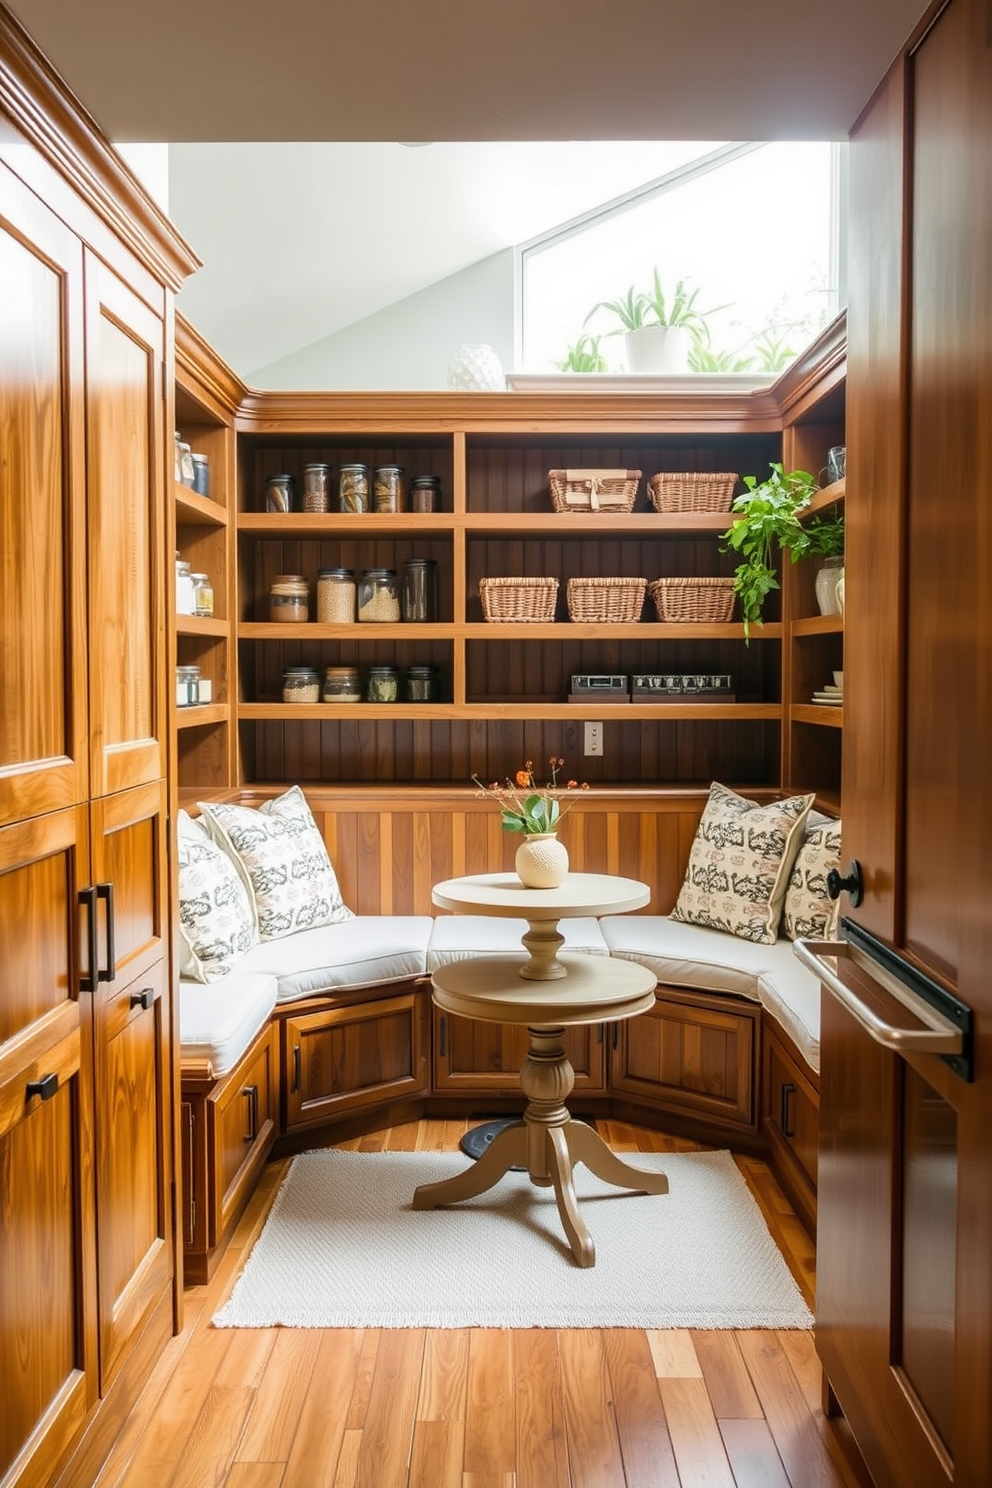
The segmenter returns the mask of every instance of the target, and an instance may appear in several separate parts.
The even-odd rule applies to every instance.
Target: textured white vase
[[[684,373],[688,371],[688,358],[691,347],[691,336],[687,327],[650,325],[624,332],[625,357],[627,372],[633,374],[661,374]]]
[[[448,372],[448,384],[451,389],[459,391],[505,391],[505,374],[499,357],[490,344],[461,344],[456,350],[449,361]]]
[[[833,615],[840,613],[837,598],[837,583],[843,571],[841,559],[826,559],[816,574],[814,584],[816,598],[821,615]]]
[[[558,888],[568,874],[569,862],[567,850],[554,833],[526,835],[517,850],[515,858],[515,869],[522,883],[528,888]]]

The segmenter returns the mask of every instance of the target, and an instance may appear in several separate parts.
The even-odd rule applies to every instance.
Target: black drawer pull
[[[615,1021],[612,1024],[612,1032],[611,1047],[614,1052],[618,1046],[619,1030],[619,1022]]]
[[[795,1135],[795,1130],[792,1124],[792,1098],[795,1094],[797,1088],[794,1083],[784,1082],[781,1087],[780,1096],[780,1128],[784,1137],[792,1139]]]
[[[56,1072],[52,1072],[38,1079],[26,1083],[26,1099],[29,1100],[37,1095],[44,1102],[50,1099],[56,1094],[59,1087],[59,1077]]]
[[[295,1044],[293,1050],[293,1091],[299,1091],[302,1083],[302,1060],[301,1045]]]
[[[152,987],[145,987],[138,992],[132,993],[130,997],[129,1004],[132,1009],[139,1007],[146,1011],[150,1009],[154,1004],[156,1000],[156,990]]]
[[[98,975],[98,954],[96,917],[97,911],[97,891],[95,885],[79,890],[78,896],[79,902],[86,912],[87,971],[79,976],[81,991],[95,992]]]
[[[98,899],[103,899],[106,904],[106,927],[107,963],[105,967],[97,970],[97,977],[99,981],[114,982],[116,975],[114,894],[114,886],[112,882],[105,882],[96,885],[96,894]]]
[[[247,1144],[253,1143],[258,1134],[258,1085],[250,1085],[243,1088],[242,1095],[248,1100],[247,1111],[248,1128],[243,1141]]]

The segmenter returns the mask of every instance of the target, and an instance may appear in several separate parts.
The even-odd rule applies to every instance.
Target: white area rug
[[[588,1270],[575,1265],[561,1227],[552,1189],[536,1189],[524,1173],[509,1173],[488,1193],[453,1207],[417,1213],[409,1205],[415,1187],[460,1172],[470,1160],[460,1153],[368,1153],[321,1151],[297,1156],[229,1301],[213,1320],[221,1327],[469,1327],[808,1328],[813,1319],[730,1153],[624,1154],[631,1162],[669,1174],[668,1195],[630,1195],[604,1184],[580,1165],[574,1179],[583,1214],[596,1246],[596,1265]]]

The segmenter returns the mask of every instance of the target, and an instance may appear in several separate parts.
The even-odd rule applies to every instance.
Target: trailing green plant
[[[591,336],[583,333],[575,343],[568,344],[567,353],[564,359],[554,364],[561,372],[582,373],[601,373],[607,371],[607,361],[599,349],[600,336]]]
[[[647,292],[637,289],[632,284],[623,298],[598,302],[587,314],[583,323],[587,324],[598,311],[604,310],[614,315],[621,324],[604,334],[615,335],[649,326],[675,327],[680,326],[699,333],[705,330],[707,317],[728,306],[720,306],[704,311],[696,308],[699,289],[688,291],[686,279],[679,279],[670,297],[666,295],[657,266],[652,273],[651,287]]]
[[[643,292],[636,291],[632,284],[625,297],[609,301],[602,301],[593,306],[582,323],[586,325],[598,310],[605,310],[616,316],[620,323],[619,327],[604,334],[611,335],[620,334],[625,331],[639,329],[648,323],[646,317],[648,306],[648,298]]]
[[[802,522],[800,515],[808,506],[818,488],[814,476],[802,469],[786,474],[781,463],[772,463],[770,476],[760,483],[755,476],[744,476],[747,491],[733,501],[732,510],[739,514],[723,537],[722,552],[736,551],[742,559],[734,574],[734,589],[741,602],[745,638],[749,641],[751,624],[761,624],[764,602],[771,591],[780,588],[777,575],[777,551],[788,552],[793,563],[806,556],[837,556],[844,552],[844,521],[838,507]]]
[[[693,331],[692,345],[688,357],[688,364],[691,371],[699,373],[745,373],[753,369],[753,358],[740,356],[741,347],[734,351],[713,351],[708,325],[703,327],[702,331]]]
[[[783,337],[779,337],[769,328],[754,340],[754,347],[757,370],[771,372],[783,371],[795,358],[797,353]]]

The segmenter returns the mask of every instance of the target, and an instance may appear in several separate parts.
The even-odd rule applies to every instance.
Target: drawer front
[[[527,1053],[528,1041],[526,1029],[517,1025],[505,1025],[451,1015],[434,1008],[434,1090],[484,1095],[505,1093],[520,1094],[519,1071]],[[606,1064],[603,1024],[566,1028],[564,1041],[567,1055],[575,1073],[575,1091],[604,1092]]]
[[[817,1181],[819,1114],[818,1095],[814,1087],[770,1031],[766,1031],[764,1048],[763,1091],[763,1122],[770,1138],[785,1145],[815,1189]]]
[[[238,1207],[246,1188],[250,1190],[276,1134],[278,1091],[276,1061],[276,1030],[268,1025],[252,1045],[218,1092],[208,1099],[209,1155],[213,1197],[209,1215],[210,1243],[214,1244],[225,1229],[229,1216]]]

